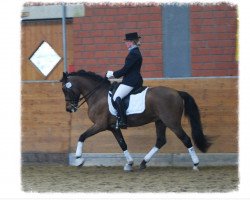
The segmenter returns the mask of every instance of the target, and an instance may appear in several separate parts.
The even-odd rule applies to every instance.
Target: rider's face
[[[134,43],[133,42],[133,41],[126,40],[125,43],[126,47],[128,48],[132,47]]]

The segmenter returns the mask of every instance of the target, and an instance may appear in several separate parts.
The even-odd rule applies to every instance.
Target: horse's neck
[[[93,91],[96,86],[95,86],[94,82],[91,82],[87,80],[81,79],[80,78],[79,84],[79,88],[81,92],[82,95],[85,96],[92,91]]]
[[[80,89],[83,96],[90,96],[88,97],[87,98],[87,102],[88,106],[89,106],[96,103],[101,97],[102,99],[104,95],[107,94],[108,90],[105,86],[104,88],[103,85],[101,82],[92,81],[84,80],[86,81],[81,81],[81,87]]]

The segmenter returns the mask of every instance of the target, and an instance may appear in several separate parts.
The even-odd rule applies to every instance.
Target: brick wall
[[[162,23],[161,6],[140,5],[134,6],[129,4],[120,6],[104,5],[93,4],[85,6],[86,15],[81,18],[74,18],[73,26],[74,34],[74,42],[73,46],[74,52],[74,63],[76,70],[83,69],[96,72],[96,73],[103,74],[108,70],[118,70],[123,66],[125,58],[128,52],[123,41],[125,33],[137,31],[142,36],[141,41],[142,42],[141,51],[143,55],[143,62],[142,73],[143,77],[163,77],[162,44]]]
[[[192,76],[234,76],[238,74],[238,64],[235,57],[237,22],[237,7],[227,4],[219,4],[217,5],[191,5],[190,8],[191,51],[192,72]]]
[[[141,50],[144,59],[143,61],[142,74],[144,78],[153,77],[163,77],[164,66],[163,61],[163,43],[162,10],[162,6],[140,4],[138,5],[125,4],[121,5],[117,4],[111,5],[90,4],[85,6],[86,16],[79,18],[74,18],[73,23],[73,48],[74,64],[76,70],[83,69],[96,72],[103,75],[108,70],[118,70],[123,66],[125,58],[128,52],[123,42],[124,34],[130,32],[136,31],[142,35],[142,43]],[[237,14],[237,7],[225,3],[223,4],[207,4],[203,5],[199,4],[190,5],[190,30],[191,72],[192,76],[238,76],[238,63],[235,56],[236,50]]]

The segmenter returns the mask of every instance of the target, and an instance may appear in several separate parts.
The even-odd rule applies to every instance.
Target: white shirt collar
[[[128,50],[131,51],[133,49],[139,47],[136,45],[131,46]]]

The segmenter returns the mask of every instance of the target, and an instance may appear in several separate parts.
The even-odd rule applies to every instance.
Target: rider
[[[143,82],[143,80],[140,72],[142,64],[142,56],[139,49],[140,43],[139,38],[141,38],[136,31],[132,33],[129,33],[125,34],[125,44],[129,51],[129,53],[126,57],[124,67],[119,70],[112,72],[114,71],[107,71],[106,76],[107,78],[116,77],[114,78],[119,78],[123,76],[123,79],[121,83],[117,89],[113,97],[118,114],[117,116],[118,118],[118,124],[120,128],[127,128],[126,114],[123,108],[122,101],[122,99],[128,95],[134,88],[138,88],[142,86]]]

